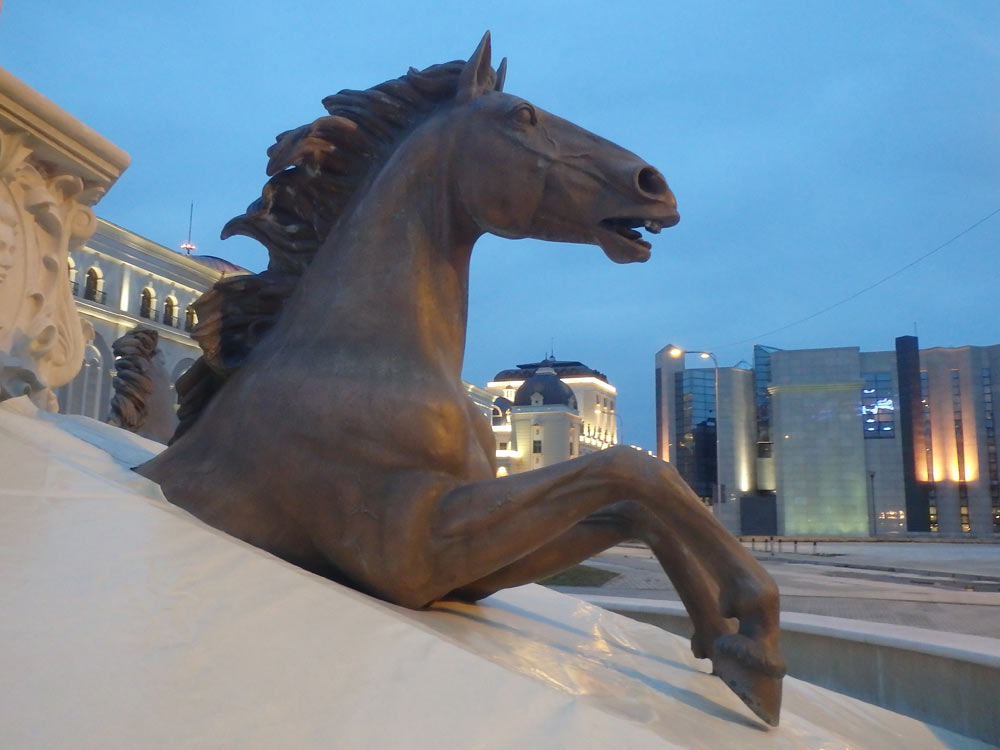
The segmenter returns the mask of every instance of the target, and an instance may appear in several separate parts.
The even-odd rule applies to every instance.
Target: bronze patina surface
[[[176,385],[182,398],[180,426],[169,449],[137,470],[160,484],[168,499],[214,526],[308,569],[400,605],[417,608],[447,597],[472,600],[553,574],[623,540],[640,537],[649,544],[680,594],[695,624],[692,647],[764,721],[777,724],[784,668],[778,645],[778,592],[771,578],[709,512],[670,464],[623,446],[522,474],[497,478],[492,431],[468,397],[460,379],[465,344],[470,253],[482,234],[599,245],[615,263],[645,262],[651,249],[635,227],[658,231],[679,221],[674,197],[661,173],[628,151],[503,91],[505,64],[492,70],[488,33],[469,60],[436,65],[364,91],[343,91],[323,101],[330,115],[279,136],[271,150],[263,196],[223,231],[254,236],[269,248],[268,271],[221,282],[199,302],[197,337],[206,353]]]
[[[162,352],[158,348],[158,331],[138,325],[113,343],[112,348],[115,358],[115,377],[113,381],[114,395],[111,401],[108,423],[165,444],[176,430],[178,421],[174,409],[174,395],[170,385],[170,379]]]

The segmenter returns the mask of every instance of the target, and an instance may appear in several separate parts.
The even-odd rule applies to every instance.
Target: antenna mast
[[[187,255],[190,255],[193,250],[196,250],[196,246],[192,243],[191,238],[193,219],[193,211],[194,201],[192,200],[190,205],[189,218],[189,227],[187,241],[181,244],[181,249],[184,250]]]

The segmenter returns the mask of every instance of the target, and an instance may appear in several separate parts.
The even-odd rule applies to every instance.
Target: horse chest
[[[312,397],[293,402],[268,402],[266,415],[255,415],[254,422],[268,424],[267,439],[286,447],[301,440],[312,449],[328,454],[326,466],[335,465],[348,472],[357,471],[363,474],[376,467],[381,472],[424,470],[447,474],[462,480],[493,478],[495,470],[491,462],[494,451],[492,431],[487,420],[470,400],[460,384],[453,386],[436,378],[422,377],[418,370],[404,379],[394,372],[383,378],[375,365],[364,368],[365,376],[337,371],[337,362],[315,367],[324,377],[311,383]],[[266,374],[269,382],[245,381],[244,395],[248,400],[252,393],[273,392],[273,381],[283,374],[276,368]],[[237,398],[235,403],[245,403],[245,399]]]
[[[427,467],[462,476],[474,475],[477,479],[482,472],[481,464],[485,461],[485,451],[476,428],[480,426],[473,419],[483,420],[477,415],[471,414],[464,402],[450,399],[437,399],[410,406],[404,432],[405,438],[398,446],[405,450],[407,458],[425,463]]]

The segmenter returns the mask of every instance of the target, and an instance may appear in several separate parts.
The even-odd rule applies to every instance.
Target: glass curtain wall
[[[676,449],[675,465],[682,476],[699,496],[708,504],[713,497],[717,474],[717,454],[715,380],[714,370],[709,369],[683,370],[675,374],[675,409],[674,442]]]

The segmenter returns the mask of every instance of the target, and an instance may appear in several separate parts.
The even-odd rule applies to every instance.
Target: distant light
[[[880,398],[873,404],[861,404],[861,414],[877,414],[881,412],[891,412],[895,411],[894,406],[894,401],[890,398]]]
[[[682,356],[684,352],[682,349],[675,347],[671,347],[668,351],[669,356],[674,358],[678,358]]]
[[[700,354],[700,358],[704,359],[708,359],[710,356],[711,355],[707,352],[703,352]]]
[[[790,436],[787,433],[785,436],[784,434],[784,439],[789,439]]]
[[[180,245],[180,248],[186,252],[186,254],[190,255],[192,251],[197,249],[195,245],[188,240]]]

